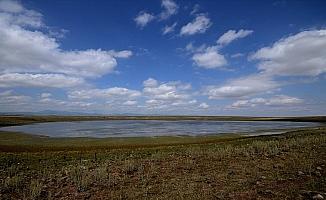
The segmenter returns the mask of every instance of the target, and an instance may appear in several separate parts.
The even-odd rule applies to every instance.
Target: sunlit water
[[[98,138],[111,137],[129,137],[152,136],[164,136],[187,135],[192,136],[227,133],[241,133],[253,135],[256,134],[265,134],[280,133],[287,129],[318,126],[318,123],[302,122],[288,122],[266,121],[215,121],[197,121],[193,120],[181,121],[169,121],[153,120],[149,121],[143,120],[113,120],[111,121],[90,121],[68,122],[58,122],[42,123],[27,125],[6,127],[0,128],[3,131],[13,131],[39,135],[43,135],[53,137],[94,137]]]

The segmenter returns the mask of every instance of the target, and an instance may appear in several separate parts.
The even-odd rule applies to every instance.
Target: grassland
[[[230,135],[198,137],[119,138],[103,139],[85,138],[52,138],[14,133],[0,132],[0,199],[311,199],[316,198],[318,194],[326,198],[326,128],[320,127],[293,131],[278,135],[251,137],[245,137],[237,135]]]

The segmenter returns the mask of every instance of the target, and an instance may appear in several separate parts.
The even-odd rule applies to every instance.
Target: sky
[[[79,1],[65,0],[53,1],[49,0],[0,0],[0,112],[36,112],[48,110],[103,114],[192,115],[228,115],[275,116],[326,115],[326,1],[261,0],[241,1],[232,0],[224,1],[197,0],[189,1],[165,0]]]

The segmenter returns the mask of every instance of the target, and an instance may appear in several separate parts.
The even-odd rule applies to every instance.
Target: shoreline
[[[11,126],[32,124],[36,123],[53,122],[63,122],[86,121],[94,121],[117,120],[156,120],[173,121],[190,120],[213,121],[279,121],[302,122],[313,122],[326,123],[326,116],[314,116],[292,117],[260,117],[238,116],[57,116],[53,115],[49,116],[12,116],[2,115],[0,118],[0,127]]]
[[[33,152],[54,151],[52,152],[61,151],[87,151],[102,150],[125,149],[141,149],[165,147],[187,146],[209,144],[220,144],[231,143],[243,140],[262,139],[286,138],[290,135],[294,135],[307,132],[326,131],[326,126],[322,126],[320,127],[310,127],[297,129],[285,130],[281,133],[253,135],[236,134],[228,133],[211,135],[191,136],[166,136],[144,137],[116,137],[98,138],[84,137],[68,138],[66,137],[56,138],[45,136],[28,134],[17,132],[4,132],[0,131],[0,152]]]
[[[121,199],[122,195],[126,199],[143,199],[145,194],[148,199],[174,199],[179,196],[185,199],[215,199],[217,193],[223,199],[312,199],[311,191],[326,195],[325,169],[326,163],[326,127],[287,131],[281,134],[253,136],[227,135],[220,136],[139,138],[118,139],[66,138],[59,139],[15,133],[0,133],[0,180],[0,197],[7,199],[24,199],[38,188],[40,199],[87,199],[93,196],[101,199]]]

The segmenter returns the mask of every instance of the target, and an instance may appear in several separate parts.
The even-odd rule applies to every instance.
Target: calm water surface
[[[31,134],[44,135],[52,137],[94,137],[98,138],[111,137],[159,136],[184,135],[192,136],[213,134],[230,133],[266,134],[267,133],[278,133],[283,131],[286,129],[308,127],[318,126],[318,123],[302,122],[283,122],[271,121],[267,122],[245,121],[199,121],[195,120],[179,121],[169,121],[153,120],[149,121],[143,120],[113,120],[111,121],[90,121],[68,122],[58,122],[42,123],[27,125],[6,127],[0,128],[3,131],[17,131]]]

